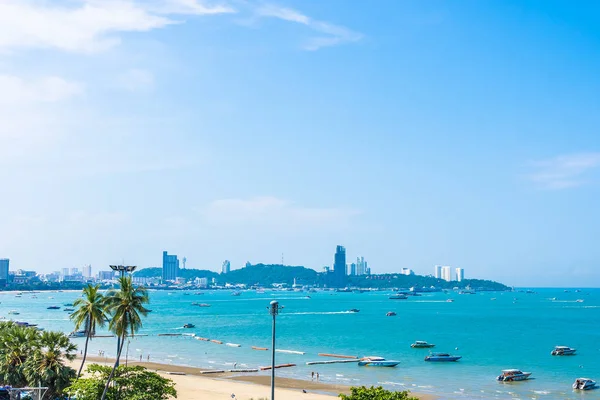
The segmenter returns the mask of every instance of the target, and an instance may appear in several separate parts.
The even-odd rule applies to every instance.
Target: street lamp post
[[[283,309],[283,306],[280,307],[277,301],[274,300],[270,302],[269,310],[270,316],[271,314],[273,318],[272,329],[272,354],[271,377],[271,400],[275,400],[275,349],[276,327],[276,317],[278,314],[280,309]]]
[[[125,276],[125,273],[132,273],[138,267],[136,266],[112,265],[109,265],[109,266],[112,270],[116,272],[118,271],[121,277]],[[119,336],[117,336],[117,357],[120,347],[120,340],[121,340]],[[117,368],[119,364],[118,356],[117,359]]]

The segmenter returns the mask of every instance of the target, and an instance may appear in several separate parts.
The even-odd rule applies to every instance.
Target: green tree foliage
[[[399,392],[395,392],[386,390],[381,387],[373,387],[368,388],[364,386],[359,387],[351,387],[351,394],[349,395],[340,394],[339,397],[343,400],[418,400],[418,398],[410,396],[410,392],[406,391]]]
[[[11,322],[1,322],[0,327],[0,384],[18,387],[33,386],[48,386],[48,391],[45,398],[54,398],[61,393],[75,375],[75,370],[64,364],[66,360],[74,360],[77,347],[69,341],[67,336],[59,332],[40,332],[33,328],[19,326]]]
[[[82,297],[75,300],[74,305],[76,309],[70,316],[75,325],[75,330],[79,330],[83,325],[86,332],[86,338],[82,362],[76,377],[79,377],[86,360],[89,340],[96,334],[96,327],[100,327],[104,326],[107,319],[105,312],[104,297],[99,291],[101,285],[87,285],[83,290]]]
[[[143,287],[135,287],[132,282],[132,278],[128,276],[119,278],[120,289],[108,292],[105,299],[105,305],[107,312],[111,315],[111,319],[109,323],[109,329],[121,340],[114,366],[106,384],[102,398],[104,400],[109,386],[119,362],[125,340],[129,336],[134,336],[137,331],[142,327],[142,316],[147,316],[148,310],[143,306],[149,302],[149,296],[147,290]]]
[[[113,400],[119,399],[136,400],[165,400],[177,397],[173,381],[163,377],[140,366],[124,367],[126,366],[119,366],[114,373],[114,378],[115,385],[109,388],[106,394],[106,399]],[[76,396],[77,400],[96,400],[101,397],[107,380],[111,374],[112,368],[107,366],[102,366],[95,364],[91,364],[87,369],[88,375],[75,381],[66,391],[70,396]]]

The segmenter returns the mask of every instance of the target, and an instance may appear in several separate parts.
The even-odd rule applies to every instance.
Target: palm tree
[[[104,302],[104,296],[99,291],[100,285],[87,285],[83,290],[82,297],[75,300],[74,305],[77,310],[70,315],[75,324],[75,330],[77,330],[83,325],[85,326],[86,338],[82,362],[77,374],[77,380],[80,376],[86,360],[89,340],[96,334],[96,327],[103,327],[107,319]]]
[[[119,279],[120,285],[120,290],[112,290],[106,295],[105,300],[106,310],[113,316],[109,323],[109,328],[120,340],[120,345],[118,351],[116,360],[108,380],[105,386],[101,399],[105,400],[106,394],[109,386],[119,362],[125,340],[129,336],[134,336],[137,331],[142,327],[142,321],[141,316],[146,316],[149,311],[143,306],[149,302],[149,298],[147,290],[143,287],[134,287],[131,277],[122,277]]]
[[[38,331],[33,328],[27,328],[18,326],[11,322],[3,323],[0,327],[0,380],[5,384],[20,387],[28,385],[27,379],[25,375],[25,363],[27,359],[39,346],[40,335]]]
[[[63,332],[43,332],[38,342],[38,347],[33,353],[28,356],[24,366],[24,375],[29,383],[48,387],[46,394],[49,398],[53,398],[65,388],[70,385],[71,381],[75,376],[75,370],[64,364],[66,360],[71,361],[75,359],[76,355],[77,346],[69,341],[69,339]]]

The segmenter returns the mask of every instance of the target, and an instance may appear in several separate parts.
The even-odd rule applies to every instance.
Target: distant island
[[[222,286],[226,284],[237,285],[270,287],[274,285],[283,285],[289,287],[293,285],[323,287],[327,286],[327,275],[302,266],[288,266],[276,264],[255,264],[225,273],[218,273],[209,270],[189,269],[182,269],[178,270],[178,276],[188,281],[205,278],[210,282],[215,281],[216,285]],[[394,273],[382,274],[362,275],[347,276],[347,286],[357,288],[424,288],[451,289],[455,288],[464,289],[468,287],[478,291],[504,291],[512,289],[501,283],[489,280],[471,279],[465,279],[461,281],[447,281],[430,276],[412,275],[406,275]],[[162,274],[162,268],[146,268],[134,272],[134,278],[160,278]]]

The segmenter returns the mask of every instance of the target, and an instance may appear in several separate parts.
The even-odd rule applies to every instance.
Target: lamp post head
[[[269,311],[272,316],[278,315],[279,309],[280,309],[278,301],[274,300],[270,302]]]

